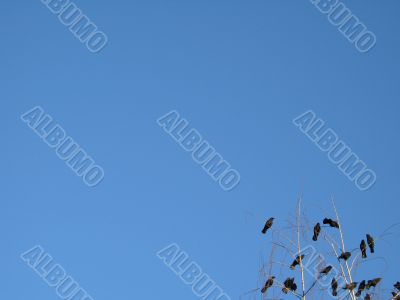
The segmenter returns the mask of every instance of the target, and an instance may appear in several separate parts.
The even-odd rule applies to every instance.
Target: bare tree
[[[368,300],[382,299],[383,292],[380,286],[382,278],[378,277],[372,278],[364,278],[358,282],[354,281],[355,275],[359,268],[374,255],[374,239],[370,234],[366,243],[363,238],[360,245],[351,249],[347,249],[345,243],[344,232],[334,198],[331,199],[333,218],[324,218],[322,226],[309,221],[302,210],[302,195],[297,200],[296,214],[289,218],[287,227],[279,228],[272,226],[268,234],[272,235],[271,251],[265,263],[261,257],[258,287],[244,294],[249,299],[280,300],[289,296],[302,300],[327,298],[353,300],[363,299]],[[400,300],[400,289],[394,288],[387,300]],[[381,239],[386,233],[376,239]],[[311,242],[312,232],[314,235]],[[369,250],[367,259],[367,249]]]

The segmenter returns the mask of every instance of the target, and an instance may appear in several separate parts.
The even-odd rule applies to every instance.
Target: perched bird
[[[340,229],[339,228],[339,226],[338,222],[335,221],[331,219],[325,218],[324,217],[323,224],[327,224],[331,227]]]
[[[284,287],[282,288],[282,292],[286,294],[287,294],[292,285],[292,278],[288,277],[283,283]],[[294,278],[293,279],[294,281]]]
[[[273,224],[274,218],[271,218],[267,220],[265,224],[263,230],[262,228],[262,233],[265,234],[267,233],[265,232],[269,231],[267,230],[271,228]]]
[[[300,260],[303,260],[305,256],[304,254],[300,256],[297,256],[290,266],[290,270],[291,268],[292,270],[295,269],[296,266],[300,264]]]
[[[332,294],[332,295],[336,297],[337,295],[338,284],[335,278],[333,278],[331,282]]]
[[[378,284],[379,284],[382,279],[383,278],[374,278],[376,279],[368,280],[366,287],[367,291],[368,290],[372,287],[376,287],[377,285]]]
[[[395,283],[394,286],[397,290],[400,290],[400,282],[399,281]]]
[[[263,288],[261,289],[261,293],[263,293],[264,294],[267,290],[269,288],[273,285],[275,277],[276,276],[270,276],[266,282]]]
[[[338,258],[339,260],[342,259],[346,261],[350,258],[351,254],[350,252],[345,252],[341,254]]]
[[[318,237],[321,231],[321,228],[320,223],[317,223],[314,227],[314,234],[312,239],[314,240],[312,241],[317,241],[318,239]]]
[[[356,294],[355,293],[356,297],[360,297],[363,290],[365,290],[366,286],[366,283],[364,279],[359,285],[357,293]]]
[[[297,286],[294,281],[294,278],[290,278],[290,277],[286,279],[283,284],[285,286],[282,288],[282,292],[286,294],[287,294],[289,290],[294,291],[298,290],[297,289]]]
[[[346,284],[344,288],[343,286],[343,289],[351,291],[355,289],[356,288],[358,283],[356,282],[351,282],[353,283]]]
[[[370,249],[370,252],[373,253],[374,253],[374,250],[375,244],[374,240],[372,236],[368,234],[366,234],[367,242]]]
[[[366,249],[367,251],[367,245],[364,239],[363,239],[360,244],[360,249],[362,254],[362,258],[367,258]]]
[[[364,296],[364,300],[371,300],[371,298],[370,294],[367,293],[365,297]]]
[[[322,275],[326,275],[331,271],[333,267],[329,265],[330,266],[325,267],[320,273]]]

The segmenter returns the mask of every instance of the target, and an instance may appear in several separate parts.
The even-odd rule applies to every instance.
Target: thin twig
[[[332,197],[332,203],[335,213],[337,221],[339,225],[339,230],[342,247],[342,253],[346,252],[345,251],[345,246],[342,229],[341,229],[342,227],[340,221],[339,215],[337,210],[333,196]],[[353,280],[351,272],[347,261],[345,259],[345,264],[348,274],[350,282],[353,282]],[[350,293],[353,300],[356,300],[356,297],[353,289]]]
[[[298,201],[297,218],[297,237],[299,264],[301,276],[302,292],[302,300],[306,300],[305,289],[305,283],[304,268],[301,255],[301,251],[300,232],[300,228],[301,208],[301,203],[302,197],[301,195]]]
[[[340,260],[338,258],[339,255],[332,241],[329,241],[327,235],[324,235],[324,238],[331,247],[338,261],[339,265],[341,269],[342,276],[344,279],[347,285],[348,282],[349,284],[349,282],[345,273],[345,271],[342,265]]]
[[[398,292],[397,293],[397,294],[393,296],[391,300],[396,300],[398,296],[399,298],[400,294],[400,291]]]

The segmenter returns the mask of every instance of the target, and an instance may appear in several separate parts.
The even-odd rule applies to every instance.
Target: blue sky
[[[399,141],[396,137],[399,129],[399,37],[396,30],[400,24],[397,12],[400,4],[394,0],[381,3],[375,1],[345,2],[377,37],[377,45],[369,52],[361,55],[309,1],[118,1],[74,2],[109,37],[109,43],[99,54],[90,53],[41,1],[14,1],[1,3],[2,38],[0,78],[3,116],[0,120],[2,135],[0,230],[3,242],[0,258],[1,298],[19,300],[30,298],[43,300],[58,299],[53,288],[48,287],[18,256],[38,243],[61,264],[94,299],[198,299],[156,256],[156,252],[175,241],[234,299],[257,286],[260,254],[267,260],[271,238],[260,235],[266,217],[277,218],[276,227],[283,226],[294,210],[297,196],[302,192],[308,217],[312,222],[321,220],[330,209],[330,197],[335,196],[349,248],[356,248],[366,232],[379,236],[387,227],[398,222]],[[19,115],[38,105],[54,118],[105,171],[105,178],[96,188],[87,187],[21,119]],[[377,175],[377,182],[370,190],[362,192],[338,170],[318,148],[292,124],[292,119],[310,109],[326,122]],[[155,121],[170,110],[177,110],[241,175],[240,186],[229,192],[223,191]],[[383,276],[386,289],[397,279],[399,235],[377,242],[377,257],[385,257],[386,265],[380,259],[362,267],[369,276]]]

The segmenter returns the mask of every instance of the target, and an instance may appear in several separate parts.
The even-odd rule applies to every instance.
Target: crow
[[[395,283],[394,286],[397,290],[400,290],[400,282],[399,281]]]
[[[363,239],[360,244],[360,249],[362,254],[362,258],[367,258],[366,249],[367,251],[367,245],[364,239]]]
[[[324,218],[323,223],[324,224],[328,224],[330,227],[337,228],[339,229],[339,225],[337,221],[331,220],[333,219]]]
[[[344,288],[343,286],[343,289],[351,291],[355,289],[356,288],[358,283],[356,282],[351,282],[353,283],[346,284]]]
[[[263,288],[261,289],[261,293],[263,293],[264,294],[267,290],[269,288],[273,285],[275,277],[276,276],[270,276],[266,282]]]
[[[300,260],[303,260],[305,255],[304,254],[300,256],[297,256],[290,266],[290,269],[293,269],[291,270],[295,269],[296,266],[300,264]]]
[[[271,218],[267,220],[265,224],[263,230],[262,228],[262,233],[265,234],[267,233],[265,232],[269,231],[267,230],[271,228],[273,224],[274,218],[271,217]]]
[[[341,254],[338,258],[339,260],[342,259],[346,261],[350,258],[351,254],[350,252],[345,252]]]
[[[370,294],[367,293],[365,297],[364,296],[364,300],[371,300],[371,298]]]
[[[314,228],[314,234],[312,239],[314,240],[312,241],[317,241],[318,239],[318,237],[321,231],[321,228],[320,223],[317,223]]]
[[[297,286],[294,281],[294,278],[289,278],[291,277],[287,278],[284,282],[284,288],[283,286],[282,291],[286,294],[287,294],[289,290],[294,291],[298,290],[297,289]]]
[[[367,291],[368,290],[372,287],[376,287],[377,285],[378,284],[379,284],[382,279],[383,278],[374,278],[376,279],[368,280],[366,287]]]
[[[375,244],[374,240],[372,236],[368,234],[366,234],[367,242],[370,249],[370,252],[373,253],[374,253],[374,250]]]
[[[292,289],[292,285],[294,284],[294,278],[292,278],[288,277],[284,282],[283,285],[285,286],[282,288],[282,292],[286,294],[288,293],[288,291]]]
[[[335,278],[333,278],[331,282],[332,294],[332,295],[336,297],[337,296],[337,292],[338,284]]]
[[[331,271],[333,267],[329,265],[330,266],[325,267],[320,273],[322,275],[326,275]]]
[[[359,285],[357,293],[356,294],[355,293],[356,297],[360,297],[362,292],[365,288],[366,287],[366,283],[364,279]]]

